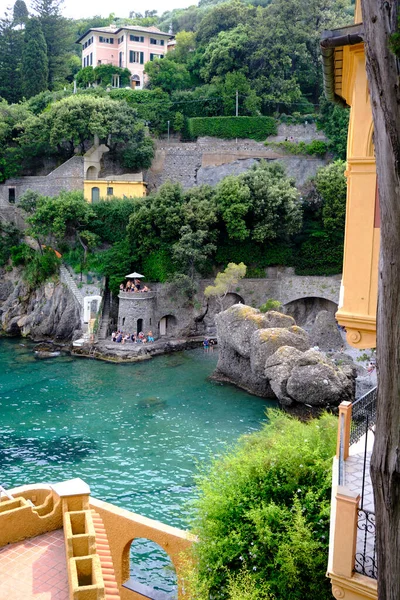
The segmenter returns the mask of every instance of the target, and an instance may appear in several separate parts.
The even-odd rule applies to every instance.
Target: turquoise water
[[[92,495],[141,514],[178,527],[186,527],[190,511],[189,502],[195,495],[193,476],[198,463],[208,462],[211,456],[220,454],[242,434],[257,430],[265,419],[266,402],[233,387],[212,382],[207,379],[217,364],[217,352],[205,354],[202,349],[168,355],[142,363],[119,365],[65,356],[43,361],[35,359],[32,344],[19,340],[1,339],[0,344],[0,483],[8,487],[34,482],[54,482],[79,476],[90,485]]]

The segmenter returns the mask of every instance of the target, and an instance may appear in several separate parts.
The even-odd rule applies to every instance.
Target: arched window
[[[136,74],[133,74],[131,78],[131,86],[133,89],[138,88],[142,85],[141,84],[140,76]]]
[[[94,203],[99,202],[100,198],[100,191],[98,187],[92,187],[91,192],[91,199],[92,203]]]

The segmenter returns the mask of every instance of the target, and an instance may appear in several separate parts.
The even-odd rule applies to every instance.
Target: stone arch
[[[240,304],[245,304],[245,302],[242,296],[235,292],[231,292],[226,295],[224,302],[224,308],[226,309],[235,304],[242,303]]]
[[[313,323],[316,316],[320,311],[325,310],[335,315],[339,305],[330,299],[314,296],[312,297],[308,297],[298,298],[283,305],[285,313],[293,317],[298,325],[303,326]]]
[[[98,169],[94,166],[92,165],[88,167],[86,171],[86,179],[89,180],[94,180],[98,178]]]
[[[177,323],[177,318],[173,315],[169,314],[162,317],[159,322],[158,327],[160,337],[174,335],[176,329]]]
[[[169,597],[175,597],[177,590],[177,579],[175,566],[168,552],[159,544],[147,538],[134,538],[124,547],[122,563],[129,567],[125,571],[122,586],[139,594],[145,598],[156,598],[158,591],[161,598],[165,595]],[[151,563],[151,570],[148,568]]]

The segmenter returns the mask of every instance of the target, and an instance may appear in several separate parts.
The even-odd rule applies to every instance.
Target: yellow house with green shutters
[[[321,41],[321,51],[323,63],[325,93],[328,99],[342,105],[351,107],[347,151],[347,199],[344,256],[342,285],[337,316],[338,323],[346,328],[348,343],[358,348],[374,348],[376,344],[376,322],[378,267],[380,236],[379,203],[373,140],[373,124],[366,70],[361,9],[361,1],[357,0],[355,12],[355,22],[352,26],[324,32]]]
[[[146,195],[146,184],[142,178],[142,173],[138,174],[129,174],[129,180],[125,174],[124,179],[120,179],[116,176],[109,180],[107,179],[102,179],[84,180],[84,196],[87,201],[91,203],[95,203],[101,200],[108,199],[113,197],[124,198],[142,197]]]

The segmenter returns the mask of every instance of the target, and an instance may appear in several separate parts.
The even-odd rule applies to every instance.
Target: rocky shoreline
[[[200,336],[185,338],[177,338],[161,339],[154,342],[145,344],[127,343],[123,345],[108,341],[103,341],[93,344],[89,344],[79,347],[72,347],[70,352],[73,356],[101,360],[114,363],[133,363],[151,359],[156,356],[197,348],[202,346],[204,337]],[[209,335],[209,339],[217,340]]]

